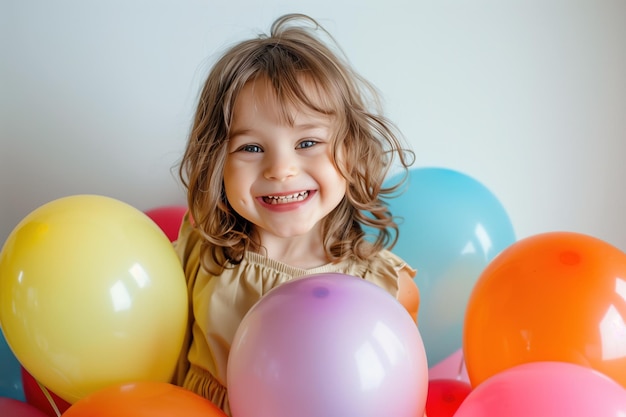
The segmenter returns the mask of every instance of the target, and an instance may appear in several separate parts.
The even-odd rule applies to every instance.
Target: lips
[[[265,203],[272,205],[276,205],[292,203],[302,201],[306,199],[309,195],[309,190],[296,193],[284,195],[273,195],[265,196],[262,198]]]

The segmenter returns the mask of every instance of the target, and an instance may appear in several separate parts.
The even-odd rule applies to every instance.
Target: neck
[[[272,235],[260,233],[261,248],[259,248],[258,252],[270,258],[292,266],[304,269],[310,269],[324,265],[329,262],[324,250],[321,234],[317,233],[309,233],[302,236],[280,237]]]

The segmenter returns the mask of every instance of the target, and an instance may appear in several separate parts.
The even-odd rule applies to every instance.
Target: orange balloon
[[[464,325],[463,348],[469,380],[474,387],[493,375],[519,364],[540,361],[557,361],[574,363],[590,367],[607,375],[626,388],[626,254],[615,247],[597,238],[572,232],[549,232],[522,239],[505,249],[487,266],[477,281],[469,299]]]
[[[145,381],[139,382],[113,385],[95,392],[81,399],[75,403],[63,413],[61,417],[176,417],[180,416],[189,417],[227,417],[225,413],[210,401],[186,389],[164,382]]]

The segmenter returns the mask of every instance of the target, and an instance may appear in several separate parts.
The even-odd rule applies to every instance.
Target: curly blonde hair
[[[203,266],[209,270],[211,264],[223,268],[229,263],[239,263],[248,249],[260,246],[260,242],[251,241],[252,226],[231,208],[224,191],[223,174],[235,100],[245,84],[262,76],[272,85],[284,111],[283,117],[289,122],[289,106],[303,106],[332,117],[336,126],[331,143],[331,157],[338,171],[347,181],[346,195],[341,202],[322,222],[325,252],[330,261],[339,261],[351,257],[364,259],[385,248],[392,248],[397,239],[398,227],[384,200],[394,194],[406,178],[406,174],[395,184],[386,186],[382,183],[396,160],[406,173],[413,160],[413,152],[403,147],[397,129],[380,111],[380,103],[375,88],[352,69],[337,46],[334,51],[329,45],[337,45],[332,36],[310,17],[300,14],[290,14],[278,18],[271,27],[270,33],[238,43],[225,52],[212,68],[202,89],[189,139],[179,169],[179,176],[186,189],[190,214],[198,231],[204,239],[201,258]],[[303,76],[318,92],[315,98],[306,96],[308,89],[303,88]],[[321,37],[325,35],[330,42],[325,43]]]

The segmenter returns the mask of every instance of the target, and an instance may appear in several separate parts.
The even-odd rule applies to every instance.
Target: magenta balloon
[[[421,416],[425,407],[428,382],[428,368],[422,339],[411,317],[396,299],[379,287],[363,279],[341,274],[317,274],[290,281],[272,290],[256,303],[244,318],[235,335],[228,363],[228,386],[230,403],[233,415],[239,417],[344,417],[348,416],[371,417],[412,417]]]
[[[608,417],[626,417],[626,390],[616,382],[598,371],[577,364],[562,362],[530,362],[518,365],[496,374],[479,384],[466,398],[456,412],[455,417],[551,417],[556,416],[579,417],[597,416]]]
[[[0,397],[0,416],[7,417],[47,417],[47,415],[35,407],[26,403],[12,398]]]

